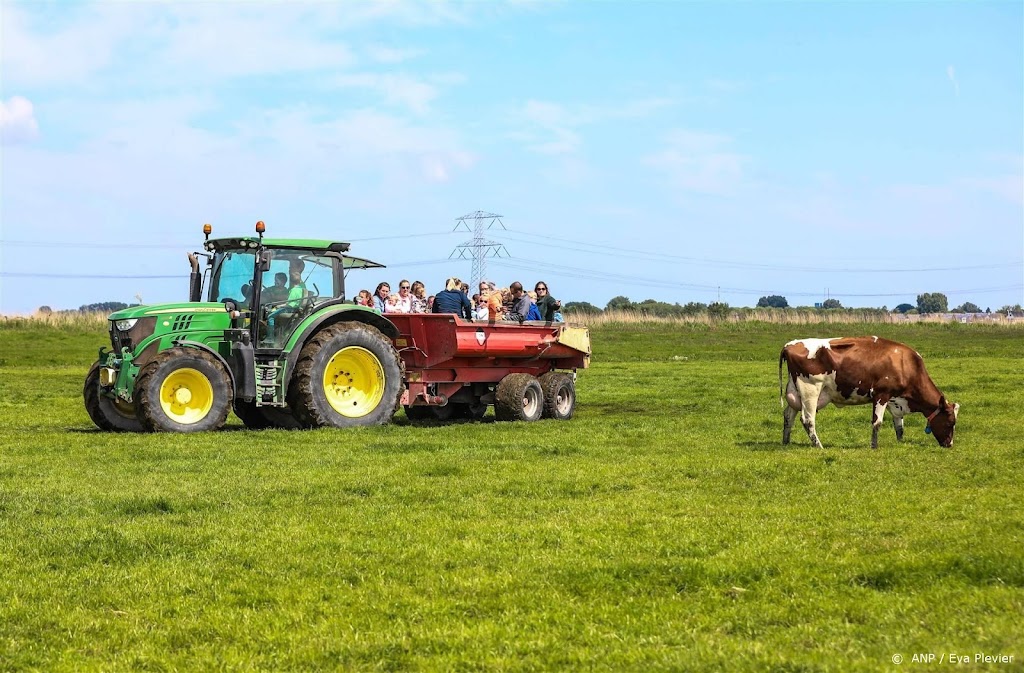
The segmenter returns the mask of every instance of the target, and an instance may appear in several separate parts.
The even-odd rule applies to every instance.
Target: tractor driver
[[[307,294],[305,285],[302,279],[302,275],[305,265],[301,259],[294,258],[290,261],[289,278],[290,284],[287,298],[289,307],[298,307],[301,301]]]
[[[283,272],[278,272],[275,276],[275,281],[273,286],[263,290],[261,298],[263,304],[274,304],[283,302],[287,300],[289,296],[289,291],[287,287],[288,275]]]
[[[290,322],[296,315],[302,300],[306,295],[305,283],[301,280],[305,265],[301,259],[291,258],[288,277],[291,285],[287,291],[286,303],[282,306],[275,308],[267,304],[271,311],[267,317],[267,338],[272,341],[287,336],[287,331],[283,332],[279,329],[281,321]],[[277,277],[275,277],[275,288],[277,285]],[[284,274],[276,274],[280,276]]]

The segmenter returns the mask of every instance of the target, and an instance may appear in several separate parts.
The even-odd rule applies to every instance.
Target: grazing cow
[[[831,403],[840,406],[873,404],[872,448],[877,448],[879,428],[886,408],[890,411],[898,441],[903,439],[903,416],[911,412],[920,412],[927,417],[926,432],[931,432],[942,447],[951,447],[960,404],[949,404],[927,373],[921,356],[913,349],[901,343],[872,336],[864,337],[822,339],[818,338],[794,340],[786,344],[780,353],[779,366],[780,395],[784,410],[783,444],[789,444],[793,421],[797,411],[814,447],[822,447],[815,426],[816,412]],[[783,394],[782,363],[788,364],[789,380]]]

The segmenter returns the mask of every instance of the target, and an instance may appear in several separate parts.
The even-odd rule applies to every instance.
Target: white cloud
[[[107,3],[85,8],[68,9],[63,24],[58,21],[42,21],[54,17],[22,10],[33,5],[4,2],[3,7],[1,62],[3,78],[10,85],[20,86],[78,82],[110,63],[116,46],[131,33],[139,13],[136,8],[127,9],[120,3]]]
[[[947,69],[947,76],[953,86],[955,95],[959,97],[960,90],[955,71],[954,66],[948,64]]]
[[[563,155],[576,153],[583,144],[582,129],[587,126],[614,120],[647,118],[658,110],[674,104],[671,99],[649,98],[608,105],[587,104],[570,106],[544,101],[528,100],[510,122],[516,130],[511,136],[526,143],[529,149],[542,154]]]
[[[340,87],[348,87],[363,88],[379,93],[387,103],[404,105],[418,114],[426,114],[429,110],[430,104],[438,95],[438,91],[435,86],[404,75],[397,75],[366,73],[340,75],[332,80],[334,84]]]
[[[35,139],[38,134],[38,124],[34,116],[34,105],[27,99],[20,96],[13,96],[6,102],[0,100],[0,136],[3,144],[13,144],[27,142]]]
[[[733,141],[729,136],[681,130],[674,130],[665,137],[665,149],[642,159],[644,163],[664,172],[672,186],[687,192],[724,196],[734,194],[744,181],[744,166],[750,162],[750,157],[728,150]]]
[[[378,63],[389,64],[395,64],[408,61],[421,55],[425,52],[420,49],[407,49],[393,48],[381,45],[373,45],[367,48],[367,55],[374,61]]]

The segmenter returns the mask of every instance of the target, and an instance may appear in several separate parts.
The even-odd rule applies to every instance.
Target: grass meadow
[[[569,422],[451,424],[409,425],[400,413],[391,426],[349,431],[244,431],[236,419],[226,431],[190,436],[110,434],[95,430],[81,405],[82,379],[106,336],[101,323],[8,321],[0,330],[0,670],[85,671],[537,670],[746,671],[1024,670],[1024,371],[1024,330],[982,325],[603,324],[595,327],[593,366],[579,376],[577,417]],[[905,341],[920,351],[939,387],[962,406],[954,448],[941,449],[914,414],[900,445],[888,424],[870,450],[870,407],[821,411],[818,426],[825,450],[813,450],[799,425],[792,446],[782,447],[777,361],[782,343],[796,337],[875,334]],[[1014,656],[1011,663],[975,661],[975,654]],[[969,662],[950,666],[948,654],[969,655]],[[936,655],[932,664],[914,663],[913,655]]]

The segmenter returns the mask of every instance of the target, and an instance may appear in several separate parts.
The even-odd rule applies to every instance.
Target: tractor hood
[[[226,313],[224,303],[208,302],[180,302],[154,305],[147,305],[131,307],[114,312],[109,316],[109,320],[113,321],[171,314],[187,313],[191,314],[200,313]]]

